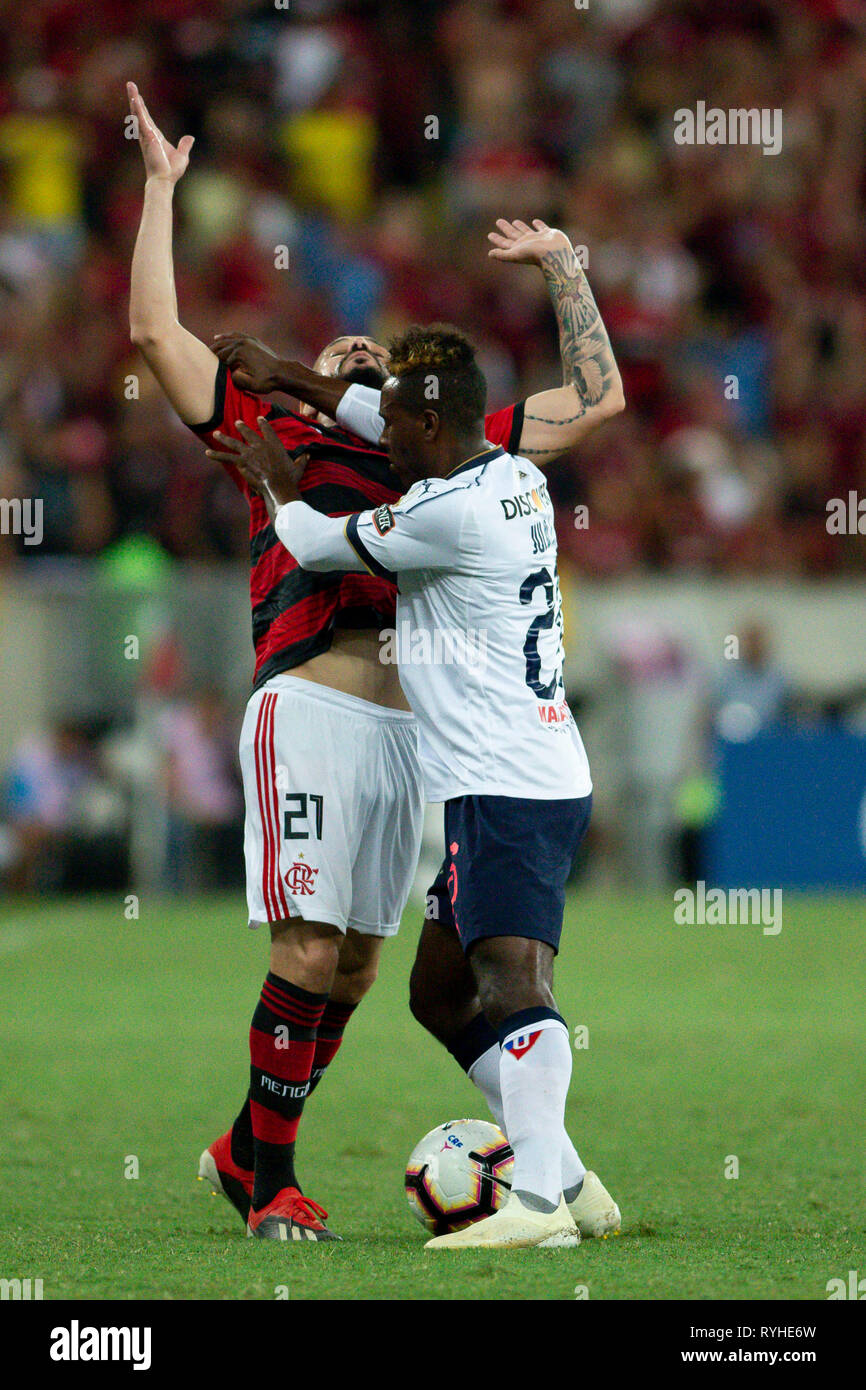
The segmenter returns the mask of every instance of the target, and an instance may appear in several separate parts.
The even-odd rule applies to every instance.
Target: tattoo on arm
[[[558,324],[564,385],[573,385],[586,409],[600,401],[617,371],[609,339],[586,277],[573,248],[549,251],[541,260],[541,268],[548,286]]]
[[[573,423],[579,419],[585,414],[585,410],[582,409],[575,414],[569,417],[556,418],[544,417],[528,412],[524,416],[525,420],[530,420],[545,424],[556,426],[563,426]]]
[[[555,448],[533,448],[527,447],[521,444],[520,451],[520,456],[529,459],[543,459],[547,461],[561,456],[563,451],[561,447]],[[556,425],[561,424],[557,420]]]

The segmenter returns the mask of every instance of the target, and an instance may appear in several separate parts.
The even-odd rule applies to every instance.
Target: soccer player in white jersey
[[[441,876],[484,1019],[498,1041],[498,1076],[481,1087],[500,1111],[516,1159],[510,1199],[497,1214],[466,1229],[430,1240],[428,1248],[567,1246],[580,1242],[578,1212],[588,1177],[565,1131],[564,1113],[571,1068],[569,1033],[552,994],[553,962],[560,940],[566,880],[589,820],[592,792],[586,754],[563,692],[560,604],[553,513],[543,476],[529,460],[489,445],[484,436],[485,381],[469,342],[456,329],[412,329],[391,346],[390,375],[381,392],[382,443],[406,491],[398,502],[340,520],[321,516],[300,500],[300,462],[291,460],[266,422],[260,421],[261,439],[231,453],[251,485],[269,489],[276,504],[275,530],[305,569],[366,571],[398,581],[398,660],[402,686],[417,716],[427,799],[445,802],[445,862]],[[459,651],[470,632],[483,639],[484,660],[430,662],[436,647]],[[592,1209],[603,1207],[609,1226],[618,1225],[619,1209],[593,1174]],[[503,884],[509,887],[509,912],[501,910]]]
[[[228,468],[250,505],[251,579],[257,677],[241,741],[248,823],[245,844],[251,921],[268,921],[271,938],[270,965],[250,1031],[251,1089],[234,1125],[202,1152],[200,1173],[229,1198],[257,1238],[331,1240],[322,1209],[299,1191],[294,1172],[294,1141],[306,1097],[335,1055],[348,1017],[374,980],[382,940],[395,931],[410,887],[420,833],[421,775],[414,746],[415,727],[393,669],[379,662],[378,630],[394,602],[393,586],[364,575],[317,576],[300,571],[274,535],[264,502]],[[175,186],[187,168],[193,139],[186,136],[174,147],[156,126],[134,83],[127,87],[146,172],[144,207],[132,265],[130,308],[131,334],[176,412],[207,442],[217,441],[268,413],[284,446],[308,448],[317,457],[304,479],[307,499],[327,514],[397,499],[386,458],[353,435],[261,400],[258,391],[291,388],[300,364],[294,364],[288,386],[282,376],[270,377],[277,359],[259,346],[251,361],[251,339],[219,337],[213,351],[184,328],[178,317],[172,263],[172,200]],[[591,403],[569,382],[487,420],[491,437],[553,456],[574,444],[590,420],[603,415],[612,396],[592,381]],[[372,339],[352,336],[331,343],[316,363],[323,372],[359,380],[383,380],[386,354]],[[560,325],[583,313],[573,291],[581,288],[558,271],[562,234],[548,230],[541,238]],[[538,232],[515,223],[506,260],[537,259]],[[327,480],[337,462],[342,483]],[[390,768],[386,786],[379,772],[384,761]]]

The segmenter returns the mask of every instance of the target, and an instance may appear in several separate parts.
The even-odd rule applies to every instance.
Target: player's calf
[[[556,1012],[552,983],[554,953],[551,945],[544,941],[518,936],[499,935],[478,940],[471,945],[470,961],[481,1007],[492,1026],[498,1030],[514,1015],[532,1009],[541,1008]]]
[[[255,1212],[265,1209],[283,1189],[298,1190],[294,1167],[295,1141],[309,1085],[316,1048],[316,1035],[326,1006],[337,961],[339,932],[334,927],[300,921],[272,923],[271,965],[250,1027],[250,1112],[253,1136],[255,1178],[252,1205]]]
[[[423,925],[410,978],[410,1011],[418,1022],[452,1053],[455,1042],[478,1015],[480,1007],[474,975],[461,947],[453,922],[436,920],[428,915]],[[439,882],[438,878],[428,893],[428,914]],[[447,906],[443,903],[436,908],[443,913]]]

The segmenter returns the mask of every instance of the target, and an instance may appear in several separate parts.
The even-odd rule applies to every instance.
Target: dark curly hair
[[[434,324],[427,326],[413,326],[389,342],[390,374],[400,382],[399,400],[402,407],[415,415],[432,408],[458,434],[466,434],[483,422],[487,391],[486,380],[477,362],[475,348],[460,330],[448,324]]]

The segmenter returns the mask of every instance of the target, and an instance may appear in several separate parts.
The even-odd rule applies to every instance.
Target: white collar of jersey
[[[481,466],[504,454],[504,449],[500,446],[493,446],[471,457],[450,471],[445,477],[452,478],[463,471]]]

